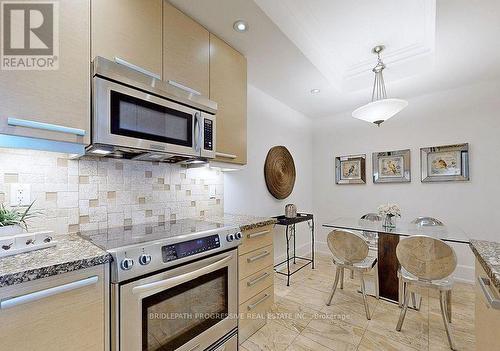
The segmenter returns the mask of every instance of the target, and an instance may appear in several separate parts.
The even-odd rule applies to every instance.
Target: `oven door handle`
[[[226,256],[220,260],[215,262],[197,270],[179,275],[174,277],[162,280],[155,282],[145,284],[138,286],[132,288],[132,294],[140,294],[145,293],[159,289],[168,289],[175,286],[187,281],[194,279],[198,277],[216,270],[226,265],[227,262],[231,260],[234,256]]]

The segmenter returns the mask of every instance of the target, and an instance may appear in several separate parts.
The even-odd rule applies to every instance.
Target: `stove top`
[[[223,224],[194,219],[183,219],[179,220],[175,220],[153,224],[145,224],[117,227],[113,227],[90,231],[83,231],[78,234],[83,237],[89,240],[96,245],[108,251],[125,247],[132,245],[138,245],[163,239],[167,239],[210,230],[224,228]]]
[[[113,258],[111,265],[111,283],[119,283],[127,280],[133,279],[178,265],[183,264],[219,252],[234,249],[240,244],[242,236],[238,226],[224,226],[223,224],[195,219],[183,219],[153,224],[145,224],[130,226],[107,228],[91,231],[83,231],[78,234],[110,253]]]

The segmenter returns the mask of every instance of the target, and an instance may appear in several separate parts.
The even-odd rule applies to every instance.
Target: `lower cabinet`
[[[243,343],[249,337],[267,323],[267,315],[271,308],[274,301],[273,238],[273,226],[268,226],[245,231],[243,231],[243,242],[238,249],[239,253],[239,311],[240,315],[239,326],[239,344]]]
[[[81,351],[105,351],[105,298],[106,294],[105,269],[108,265],[101,265],[90,268],[2,288],[0,288],[0,350],[60,351],[64,350]]]
[[[479,278],[489,280],[488,276],[477,259],[476,258],[475,267],[475,275],[476,281],[475,296],[475,320],[476,350],[500,351],[500,344],[497,334],[500,329],[500,310],[493,307],[488,300],[487,295],[494,300],[500,301],[500,294],[495,287],[484,284],[485,292],[481,286],[480,287]]]

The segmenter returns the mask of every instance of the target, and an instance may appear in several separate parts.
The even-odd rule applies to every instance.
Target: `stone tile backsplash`
[[[188,169],[182,166],[163,163],[86,157],[78,160],[68,160],[66,155],[44,152],[22,150],[0,149],[0,202],[9,205],[11,183],[29,184],[31,189],[31,201],[35,200],[34,208],[40,211],[41,215],[30,222],[30,229],[49,229],[61,234],[75,231],[162,221],[204,215],[223,214],[223,176],[219,171],[206,168]]]

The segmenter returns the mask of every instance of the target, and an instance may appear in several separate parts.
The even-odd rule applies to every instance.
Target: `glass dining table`
[[[374,233],[378,233],[377,248],[379,287],[379,295],[383,298],[395,302],[399,302],[399,284],[397,274],[399,264],[396,255],[396,247],[402,237],[418,235],[425,235],[451,243],[468,244],[470,240],[467,234],[459,227],[445,225],[441,226],[423,226],[402,220],[396,220],[396,226],[393,228],[386,228],[382,225],[383,221],[371,221],[357,218],[345,217],[339,217],[321,225],[326,228],[339,229],[344,229]]]

